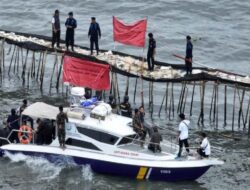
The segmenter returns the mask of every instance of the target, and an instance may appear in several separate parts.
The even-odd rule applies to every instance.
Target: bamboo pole
[[[234,124],[235,110],[235,106],[236,96],[236,92],[237,86],[235,85],[234,93],[233,104],[233,110],[232,123],[232,132],[234,132]]]
[[[58,73],[56,85],[57,93],[59,89],[59,83],[62,69],[64,61],[64,55],[62,55],[61,58],[61,62]],[[62,83],[62,88],[63,86],[63,81]],[[62,89],[62,94],[63,92],[63,87]]]
[[[13,59],[15,54],[16,48],[16,46],[14,46],[14,50],[13,50],[11,58],[9,67],[8,72],[9,77],[10,76],[10,72],[12,65]]]
[[[238,88],[238,93],[239,101],[240,105],[238,115],[238,128],[240,128],[240,119],[242,116],[243,124],[245,123],[244,118],[242,107],[243,106],[243,102],[245,94],[245,87],[242,92],[242,96],[240,98],[239,90]]]
[[[135,105],[136,94],[137,86],[137,82],[138,78],[136,78],[134,92],[133,102]]]
[[[186,80],[184,83],[184,87],[182,95],[180,107],[179,111],[182,112],[183,105],[184,101],[184,99],[186,92]]]
[[[219,97],[219,85],[217,82],[216,93],[217,94],[216,101],[216,129],[218,129],[218,117],[219,111],[218,107]]]
[[[44,54],[45,53],[41,52],[40,53],[38,64],[36,78],[37,81],[38,79],[40,68],[41,62],[44,56]]]
[[[217,93],[217,85],[218,85],[216,80],[215,85],[215,95],[214,99],[213,112],[213,122],[215,122],[216,118],[216,110],[217,112],[216,108],[218,108],[216,106],[218,94]]]
[[[198,125],[200,122],[203,126],[204,124],[204,103],[205,89],[205,81],[202,81],[201,84],[201,88],[200,97],[201,101],[200,108],[200,115],[198,121]]]
[[[209,118],[211,122],[212,116],[213,105],[215,93],[215,82],[213,88],[211,103],[210,105],[210,109]]]
[[[185,95],[184,103],[182,113],[185,113],[185,109],[187,98],[188,92],[188,88],[186,86],[187,89]]]
[[[224,92],[224,128],[227,124],[227,120],[226,122],[227,118],[227,85],[225,85]]]
[[[168,99],[168,93],[169,95],[168,91],[169,87],[169,82],[167,82],[166,85],[166,96],[165,109],[167,115],[167,111]]]
[[[50,84],[49,93],[51,93],[52,83],[55,70],[58,60],[57,50],[56,53],[53,67],[51,75]]]
[[[192,116],[192,113],[193,101],[195,90],[196,82],[194,82],[192,94],[191,100],[190,111],[190,116]]]
[[[184,89],[184,85],[182,82],[182,85],[180,93],[179,100],[177,108],[177,112],[178,114],[180,110],[181,100]]]
[[[47,59],[47,51],[45,51],[45,54],[44,59],[42,63],[41,73],[40,78],[41,83],[40,84],[40,90],[44,89],[43,88],[44,72],[45,74],[45,67]],[[66,95],[67,97],[67,92]]]
[[[248,107],[247,105],[247,110],[245,118],[244,128],[243,129],[245,130],[247,122],[248,114],[249,114],[250,104],[250,98],[249,96]]]
[[[119,106],[121,102],[120,99],[119,86],[118,82],[117,73],[115,73],[116,82],[116,86],[118,99],[118,104]],[[118,106],[118,110],[119,112],[119,108]]]
[[[25,80],[26,66],[29,52],[28,48],[26,51],[25,63],[24,61],[22,73],[23,85],[25,84]]]

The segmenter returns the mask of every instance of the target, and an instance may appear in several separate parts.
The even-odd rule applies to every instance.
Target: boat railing
[[[35,135],[35,132],[34,131],[30,132],[31,131],[26,131],[14,129],[12,129],[8,135],[7,137],[0,137],[0,140],[3,140],[9,143],[9,144],[13,143],[10,141],[10,136],[11,138],[12,134],[20,132],[30,134],[32,134],[32,141],[29,143],[34,144],[35,143],[34,139]]]
[[[159,146],[163,149],[161,150],[166,150],[166,149],[171,153],[175,153],[179,146],[175,143],[175,138],[171,136],[170,141],[169,140],[161,139],[163,140],[159,143],[156,143],[150,142],[150,138],[149,138],[145,140],[141,140],[139,135],[137,133],[134,138],[128,137],[123,137],[131,141],[129,144],[133,144],[138,145],[142,143],[145,145],[145,143],[148,147],[149,144],[154,145],[161,145]],[[165,143],[162,142],[165,141]]]

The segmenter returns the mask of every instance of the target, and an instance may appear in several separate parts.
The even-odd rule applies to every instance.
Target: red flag
[[[106,90],[110,89],[109,69],[109,65],[106,65],[90,61],[67,56],[64,57],[63,74],[63,81],[71,84],[77,86],[88,87],[95,90]]]
[[[138,21],[132,24],[125,24],[121,21],[120,21],[115,17],[113,15],[113,35],[114,41],[115,41],[128,45],[136,46],[140,47],[144,47],[145,45],[145,36],[147,25],[147,19],[141,20]]]

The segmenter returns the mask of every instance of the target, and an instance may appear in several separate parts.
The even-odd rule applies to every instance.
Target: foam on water
[[[93,179],[93,173],[91,169],[90,165],[87,165],[82,167],[82,171],[80,172],[82,172],[82,176],[84,180],[88,181],[92,181]]]
[[[31,169],[36,173],[38,173],[38,175],[37,177],[44,180],[51,180],[57,177],[60,173],[63,168],[63,166],[61,165],[55,165],[51,163],[47,160],[43,158],[27,156],[21,153],[13,154],[6,152],[5,155],[7,157],[13,162],[17,163],[20,162],[24,162],[26,166],[27,166]]]

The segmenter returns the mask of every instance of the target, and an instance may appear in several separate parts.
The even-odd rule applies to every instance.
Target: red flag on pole
[[[113,35],[114,41],[116,41],[124,44],[133,46],[144,47],[145,45],[145,36],[147,25],[147,19],[141,20],[138,21],[132,24],[125,24],[121,21],[117,19],[117,18],[113,16]]]
[[[88,60],[85,60],[67,56],[64,57],[63,72],[63,82],[67,82],[75,86],[88,87],[95,90],[106,90],[110,89],[109,67],[109,65],[102,64],[93,62]]]

